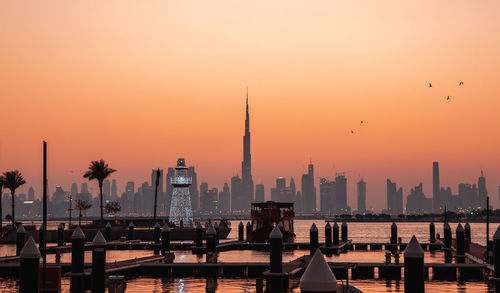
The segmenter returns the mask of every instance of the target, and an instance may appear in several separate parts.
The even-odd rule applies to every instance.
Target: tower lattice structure
[[[171,183],[174,188],[173,189],[170,208],[170,214],[169,221],[180,227],[181,225],[191,227],[193,224],[193,216],[191,203],[190,196],[189,187],[192,183],[192,179],[193,178],[189,177],[188,169],[183,158],[179,158],[177,161],[177,165],[174,171],[174,175],[171,179]]]

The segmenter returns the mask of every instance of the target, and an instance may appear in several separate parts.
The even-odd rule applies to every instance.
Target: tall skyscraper
[[[411,189],[411,193],[407,196],[406,211],[407,214],[422,214],[431,212],[433,207],[433,203],[432,199],[426,197],[423,191],[423,185],[421,182],[420,184]]]
[[[231,178],[231,211],[236,211],[240,210],[241,206],[242,205],[238,204],[240,201],[241,190],[242,182],[240,177],[236,175]]]
[[[240,203],[240,210],[249,210],[251,202],[253,202],[254,198],[254,186],[251,171],[251,153],[250,148],[251,148],[250,125],[249,111],[248,96],[248,91],[247,89],[246,106],[245,133],[243,140],[243,150],[242,173],[241,200]]]
[[[326,178],[320,178],[320,210],[322,214],[331,214],[336,212],[335,207],[335,182],[331,181]]]
[[[230,210],[230,191],[228,183],[226,182],[223,187],[222,189],[223,190],[219,192],[219,209],[220,213],[225,214],[229,212]]]
[[[117,186],[116,179],[112,179],[111,190],[111,196],[113,200],[116,200],[118,196],[117,190]]]
[[[483,171],[481,169],[481,174],[479,178],[478,179],[478,201],[477,206],[478,206],[484,209],[486,208],[486,199],[488,195],[487,192],[485,179]]]
[[[439,170],[439,166],[438,162],[433,162],[433,199],[432,197],[433,203],[433,212],[436,213],[441,213],[442,208],[440,196],[440,185]]]
[[[189,187],[192,183],[192,178],[189,177],[188,169],[183,158],[179,158],[177,161],[177,165],[174,171],[174,176],[170,182],[173,187],[172,199],[171,199],[169,220],[177,225],[183,224],[184,226],[191,227],[193,223],[193,219],[192,208],[190,200]]]
[[[257,184],[255,187],[255,202],[264,202],[265,200],[265,194],[264,185],[262,184]]]
[[[28,191],[28,200],[30,201],[34,201],[35,199],[35,193],[33,187],[30,187]],[[1,197],[1,193],[0,195]]]
[[[276,187],[271,189],[271,200],[277,202],[293,202],[295,199],[295,188],[289,187],[286,186],[286,179],[282,177],[278,177],[276,180]]]
[[[357,184],[357,204],[358,202],[357,208],[359,213],[365,213],[366,211],[366,182],[361,179],[360,180]]]
[[[72,197],[75,197],[78,192],[78,188],[77,183],[72,183],[71,188],[71,193],[70,193]]]
[[[196,167],[192,166],[188,168],[188,173],[189,175],[192,179],[192,185],[188,188],[190,188],[191,203],[193,210],[194,211],[198,210],[200,205],[199,204],[199,200],[200,196],[198,191],[197,178],[197,173],[195,172],[195,168]]]
[[[401,187],[397,189],[396,183],[391,182],[391,180],[387,178],[387,209],[389,214],[394,215],[398,215],[403,213],[403,194],[402,196],[403,191]]]
[[[347,204],[347,179],[344,174],[338,174],[335,179],[335,201],[336,213],[339,214],[350,214],[351,211],[349,206]]]
[[[311,162],[308,166],[308,173],[302,175],[302,208],[304,213],[314,213],[316,210],[316,189],[314,185],[314,167]]]
[[[103,200],[105,201],[110,199],[110,195],[111,191],[110,181],[109,180],[105,180],[103,183]]]

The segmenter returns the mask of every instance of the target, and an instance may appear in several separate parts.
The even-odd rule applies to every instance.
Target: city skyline
[[[38,198],[41,193],[41,140],[48,140],[48,177],[51,194],[59,184],[67,190],[72,182],[83,182],[82,175],[91,160],[103,158],[118,171],[113,177],[121,188],[132,179],[137,185],[148,180],[152,168],[165,169],[180,156],[186,158],[199,174],[198,182],[206,182],[219,189],[233,176],[241,173],[241,149],[245,88],[249,85],[252,120],[252,176],[254,184],[264,184],[267,199],[277,177],[294,178],[298,191],[310,157],[315,163],[316,202],[319,203],[319,177],[334,179],[337,172],[345,172],[348,182],[348,205],[356,208],[356,183],[361,175],[367,183],[367,207],[384,208],[387,177],[404,189],[404,198],[410,189],[422,182],[426,197],[432,197],[432,173],[428,165],[435,161],[440,163],[440,186],[451,186],[455,194],[460,182],[474,183],[483,169],[493,205],[498,207],[497,192],[500,181],[499,129],[500,88],[495,85],[500,72],[500,40],[496,33],[500,27],[500,20],[495,16],[500,4],[494,0],[478,3],[431,2],[411,3],[392,1],[362,5],[332,1],[312,6],[295,1],[270,3],[259,1],[242,5],[227,2],[219,5],[203,3],[120,4],[98,7],[78,7],[73,3],[1,3],[0,22],[10,39],[0,47],[2,103],[3,138],[0,142],[0,170],[21,170],[28,183],[18,191],[25,194],[32,185]],[[88,183],[89,189],[96,191],[96,184]]]

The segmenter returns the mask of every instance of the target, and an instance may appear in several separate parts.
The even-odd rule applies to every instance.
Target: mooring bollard
[[[339,227],[337,223],[338,222],[335,222],[332,228],[332,235],[333,233],[332,244],[334,246],[338,246],[339,244]]]
[[[110,242],[111,240],[111,227],[112,227],[110,223],[108,222],[105,226],[105,238],[107,242]]]
[[[206,246],[207,252],[215,252],[216,248],[216,241],[215,243],[216,232],[213,226],[213,225],[210,224],[205,234],[206,234]]]
[[[452,236],[451,229],[448,223],[445,223],[443,231],[444,235],[444,243],[445,259],[445,263],[451,263],[452,261],[452,247],[451,249]]]
[[[216,232],[215,237],[215,242],[216,246],[219,245],[220,239],[219,240],[220,234],[220,229],[218,224],[215,220],[214,223],[214,228]]]
[[[346,221],[343,221],[343,222],[341,226],[341,232],[342,242],[347,242],[348,240],[348,227]]]
[[[282,266],[283,236],[281,232],[278,227],[275,227],[272,231],[269,236],[270,240],[270,272],[273,273],[282,273]]]
[[[106,255],[106,240],[99,229],[92,243],[92,265],[91,278],[92,292],[105,292],[105,277]]]
[[[461,224],[459,223],[456,229],[456,259],[457,263],[465,263],[465,239],[464,230]]]
[[[331,226],[329,222],[327,222],[327,224],[325,226],[325,246],[327,247],[331,247],[332,245],[332,231]]]
[[[393,222],[391,226],[391,232],[390,243],[393,244],[397,244],[397,226],[395,222]]]
[[[203,229],[199,221],[196,227],[196,247],[202,247],[203,245]]]
[[[390,264],[391,262],[392,253],[388,251],[386,252],[385,253],[385,263]]]
[[[495,283],[495,289],[497,293],[500,292],[500,225],[499,225],[493,237],[494,261],[494,277],[492,278]]]
[[[131,220],[128,226],[128,240],[134,240],[134,225],[132,221]]]
[[[313,223],[310,229],[310,255],[312,255],[315,253],[319,246],[318,235],[318,230],[315,224],[316,223]]]
[[[166,252],[170,251],[170,229],[167,223],[165,223],[162,229],[161,237],[162,247],[162,252],[163,256]]]
[[[436,238],[435,231],[435,226],[434,222],[431,222],[429,226],[429,233],[430,238],[429,238],[431,243],[434,243]]]
[[[425,281],[424,260],[424,252],[422,249],[415,236],[413,235],[404,252],[404,276],[405,292],[425,292],[424,279]]]
[[[250,222],[248,221],[246,225],[246,239],[248,243],[250,241],[250,237],[252,230],[252,226]]]
[[[465,239],[470,241],[471,239],[471,230],[469,222],[467,221],[464,227],[464,235]]]
[[[20,224],[18,229],[16,232],[16,256],[19,256],[21,251],[23,248],[25,244],[25,239],[26,231],[23,226],[24,225]]]
[[[337,281],[333,273],[321,252],[322,251],[317,250],[313,256],[309,264],[303,274],[300,280],[300,289],[302,293],[317,292],[337,292],[338,288]]]
[[[84,252],[85,236],[79,225],[77,226],[72,235],[72,251],[71,274],[70,288],[71,292],[83,292],[83,284],[84,278],[83,274],[84,270]]]
[[[40,256],[40,252],[33,238],[34,237],[30,237],[20,252],[20,277],[19,292],[34,293],[38,293],[39,285],[39,276]]]
[[[154,250],[154,254],[159,254],[160,247],[159,249],[160,242],[160,239],[161,227],[159,223],[157,221],[154,226],[154,243],[155,245]]]
[[[57,245],[59,246],[63,246],[64,244],[64,226],[61,222],[58,227],[57,234]]]
[[[242,222],[240,220],[240,222],[238,226],[238,240],[239,242],[243,242],[244,240],[244,226]]]

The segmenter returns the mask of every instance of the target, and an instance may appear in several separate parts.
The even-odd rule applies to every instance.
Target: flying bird
[[[465,82],[461,81],[459,82],[459,86],[461,86],[465,84],[463,83]]]
[[[447,96],[447,100],[450,100],[450,96]]]
[[[432,87],[432,84],[430,82],[428,86],[431,87]]]
[[[355,131],[351,130],[351,134],[354,134],[354,132]]]
[[[365,123],[363,122],[365,121],[361,121],[361,124]]]

